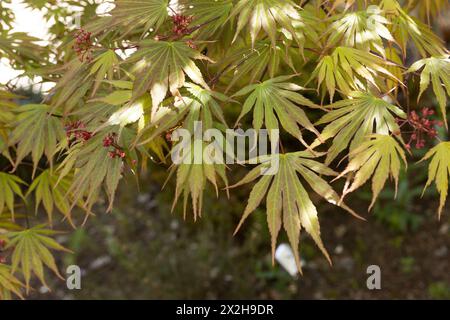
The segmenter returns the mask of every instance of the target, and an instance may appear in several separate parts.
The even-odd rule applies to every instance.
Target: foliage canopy
[[[45,19],[53,22],[48,43],[13,30],[14,14],[9,0],[0,1],[0,56],[25,77],[54,85],[40,104],[25,104],[11,83],[3,84],[0,88],[0,298],[25,297],[34,276],[45,285],[45,267],[61,278],[52,251],[68,251],[54,240],[53,224],[59,219],[75,228],[92,216],[99,201],[106,195],[112,210],[117,189],[124,178],[147,170],[149,161],[169,169],[168,180],[175,181],[174,210],[181,196],[185,218],[191,211],[195,220],[208,210],[202,206],[205,188],[213,188],[219,196],[247,184],[252,184],[244,212],[236,231],[257,208],[265,206],[273,256],[282,227],[293,249],[297,266],[301,272],[299,247],[301,229],[309,234],[327,259],[332,260],[320,235],[319,214],[312,200],[314,194],[360,218],[342,199],[371,180],[373,196],[370,209],[390,177],[397,186],[401,170],[416,165],[411,149],[429,148],[422,160],[429,163],[428,187],[434,182],[440,195],[439,216],[444,212],[450,171],[450,144],[447,140],[447,98],[450,94],[450,55],[443,42],[433,30],[433,17],[448,8],[448,1],[379,0],[318,0],[306,1],[266,0],[182,0],[175,3],[164,0],[116,0],[109,12],[99,13],[99,1],[23,1],[32,9],[45,9]],[[260,175],[271,157],[256,159],[256,165],[241,179],[235,174],[237,167],[217,164],[176,164],[169,161],[176,144],[168,139],[175,128],[183,128],[194,134],[196,121],[203,121],[203,132],[215,127],[223,132],[229,128],[279,129],[281,133],[280,169],[273,175]],[[77,27],[68,23],[74,12],[62,2],[79,8],[82,25]],[[42,224],[33,222],[30,202]],[[421,106],[426,98],[431,107]]]

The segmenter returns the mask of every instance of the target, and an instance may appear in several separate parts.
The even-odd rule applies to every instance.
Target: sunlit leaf
[[[349,99],[341,100],[327,107],[332,110],[323,116],[315,125],[328,124],[320,134],[323,140],[333,138],[333,143],[328,151],[326,161],[327,164],[331,163],[336,157],[350,145],[350,151],[352,151],[368,138],[372,133],[384,134],[397,133],[401,130],[394,117],[406,118],[406,114],[398,107],[381,98],[362,92],[351,92]],[[313,148],[321,142],[316,141],[313,145]]]
[[[206,57],[191,48],[183,42],[173,42],[145,40],[140,43],[140,49],[129,58],[125,63],[135,63],[134,70],[136,77],[133,88],[133,100],[141,97],[145,92],[150,91],[153,105],[152,115],[156,114],[158,106],[166,96],[168,90],[172,95],[176,95],[178,91],[185,83],[185,77],[186,75],[194,82],[208,89],[200,70],[193,61],[197,59],[207,59]]]
[[[448,177],[450,173],[450,142],[441,142],[429,151],[427,153],[421,161],[432,159],[429,165],[428,174],[428,179],[424,191],[430,186],[433,181],[435,181],[436,187],[440,195],[440,203],[438,211],[439,219],[444,207],[448,192]]]
[[[62,279],[62,277],[58,270],[55,260],[50,250],[64,251],[69,252],[68,250],[56,242],[51,236],[56,234],[57,232],[51,230],[45,229],[45,226],[41,225],[22,231],[14,232],[10,232],[6,235],[10,238],[6,248],[13,248],[13,252],[11,258],[12,263],[11,268],[12,273],[19,271],[23,274],[27,291],[29,293],[31,275],[35,274],[44,286],[48,287],[45,281],[44,272],[44,265],[46,266],[58,276]]]
[[[423,68],[420,77],[420,90],[418,100],[429,86],[431,81],[434,93],[437,99],[446,127],[448,127],[446,112],[447,99],[447,95],[450,96],[450,56],[448,55],[441,57],[432,57],[420,60],[414,63],[408,70],[408,72],[415,72]]]
[[[394,64],[385,60],[378,56],[368,52],[353,48],[347,47],[337,47],[332,54],[322,57],[316,68],[311,75],[310,80],[317,77],[319,88],[322,83],[325,84],[330,96],[330,100],[332,101],[337,88],[344,95],[348,95],[351,91],[355,91],[359,90],[366,91],[370,88],[376,88],[380,91],[385,91],[385,81],[388,79],[397,83],[401,82],[388,69],[388,67],[394,67]]]
[[[335,20],[330,26],[326,34],[329,35],[327,46],[332,47],[339,43],[349,47],[354,47],[363,50],[374,50],[385,57],[385,50],[382,39],[393,42],[395,41],[390,32],[386,26],[390,23],[382,14],[382,12],[378,6],[370,5],[365,10],[354,12],[350,12],[343,15],[334,15],[332,19]]]
[[[268,36],[274,47],[276,43],[277,28],[281,27],[289,31],[295,39],[297,37],[294,29],[292,25],[292,20],[299,19],[298,7],[292,0],[239,0],[239,2],[234,6],[229,18],[238,17],[235,38],[236,39],[239,33],[247,26],[250,33],[251,41],[254,44],[262,28]]]
[[[373,195],[369,210],[371,209],[389,177],[393,178],[397,190],[398,181],[402,160],[405,166],[407,165],[405,154],[403,149],[395,139],[395,138],[389,135],[377,134],[371,136],[372,139],[363,143],[350,153],[350,161],[346,169],[342,172],[338,178],[352,172],[355,174],[348,189],[345,190],[344,195],[354,191],[360,187],[372,177],[372,191]]]

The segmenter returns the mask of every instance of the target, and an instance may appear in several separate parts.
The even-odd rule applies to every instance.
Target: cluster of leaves
[[[409,121],[414,108],[413,83],[419,81],[418,105],[431,83],[440,118],[447,128],[446,105],[450,90],[450,56],[443,43],[433,31],[429,18],[447,7],[447,1],[343,0],[288,1],[284,0],[183,0],[174,5],[168,0],[115,0],[113,10],[92,20],[99,1],[87,1],[81,6],[83,29],[66,28],[63,23],[69,14],[67,7],[60,7],[53,1],[26,1],[33,8],[47,10],[46,18],[57,22],[51,30],[53,42],[48,46],[39,46],[34,38],[10,32],[14,13],[0,5],[4,23],[0,25],[0,56],[8,59],[14,67],[56,84],[41,104],[16,105],[20,98],[5,87],[0,90],[0,220],[0,238],[6,242],[0,263],[0,298],[23,297],[22,287],[29,291],[32,273],[45,285],[44,265],[59,275],[51,250],[66,250],[52,239],[56,211],[74,228],[80,220],[73,216],[74,210],[85,212],[85,219],[92,215],[94,206],[105,192],[112,210],[116,189],[124,175],[137,175],[151,160],[170,167],[169,178],[175,177],[174,209],[179,198],[183,195],[184,216],[191,210],[195,219],[201,216],[204,188],[214,187],[217,192],[254,182],[240,225],[265,201],[268,228],[271,235],[273,254],[281,227],[285,230],[294,252],[298,270],[302,267],[298,250],[301,228],[305,229],[331,263],[331,259],[321,239],[318,213],[309,189],[327,201],[359,217],[342,199],[371,180],[373,196],[371,208],[389,178],[397,185],[401,168],[407,165],[407,151],[402,124]],[[230,169],[222,164],[170,164],[167,159],[177,149],[169,138],[175,128],[183,128],[194,134],[198,120],[202,122],[203,133],[214,127],[224,133],[232,120],[236,127],[281,130],[282,143],[281,154],[257,158],[257,165],[243,178],[229,188]],[[450,143],[437,136],[437,119],[425,124],[438,140],[422,160],[430,162],[427,188],[434,180],[440,196],[439,217],[447,199],[450,168]],[[37,212],[46,211],[47,226],[29,226],[28,202],[34,202]],[[279,158],[279,170],[273,175],[262,175],[274,156]],[[331,183],[342,178],[347,180],[341,193]],[[411,52],[418,52],[422,59],[411,63]],[[348,163],[344,170],[336,162],[337,158]]]

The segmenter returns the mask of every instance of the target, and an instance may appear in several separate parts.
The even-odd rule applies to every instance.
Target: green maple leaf
[[[430,84],[431,79],[432,86],[440,107],[446,127],[448,128],[447,118],[446,114],[447,96],[450,96],[450,55],[446,55],[441,57],[432,57],[420,60],[414,63],[408,70],[408,72],[415,72],[423,68],[420,77],[420,92],[418,97],[418,101]]]
[[[300,17],[298,12],[299,8],[293,1],[289,0],[241,0],[234,6],[230,15],[230,19],[237,17],[237,26],[234,41],[247,24],[248,26],[252,43],[254,44],[261,29],[267,34],[273,46],[276,45],[277,28],[281,27],[287,30],[296,39],[298,39],[295,30],[292,25],[292,20],[298,20]]]
[[[210,0],[180,0],[180,4],[184,5],[185,11],[185,15],[194,17],[194,21],[196,25],[207,25],[207,28],[199,28],[196,34],[196,38],[207,39],[212,36],[218,31],[228,30],[223,27],[226,23],[233,7],[233,0],[219,0],[214,2],[212,6]]]
[[[111,131],[103,130],[94,135],[89,141],[77,143],[67,150],[65,158],[58,168],[59,172],[59,178],[57,183],[69,175],[73,174],[73,181],[67,193],[72,198],[70,210],[76,205],[83,201],[86,212],[90,215],[92,207],[98,199],[100,190],[104,187],[109,200],[109,206],[108,210],[111,210],[115,197],[115,193],[122,175],[122,171],[124,164],[122,159],[116,158],[112,159],[109,155],[110,149],[103,146],[103,140]]]
[[[326,161],[327,164],[331,163],[336,157],[350,145],[350,152],[367,139],[368,136],[373,133],[386,134],[399,132],[400,129],[395,120],[394,115],[401,118],[406,118],[406,114],[398,107],[380,98],[368,93],[358,92],[352,92],[349,99],[342,100],[328,106],[332,110],[323,116],[316,124],[317,125],[328,123],[321,133],[322,141],[317,140],[312,145],[313,148],[318,145],[323,141],[333,138],[333,143],[328,151]]]
[[[186,216],[188,199],[191,195],[194,218],[201,217],[202,212],[203,192],[208,181],[215,187],[216,193],[218,196],[218,182],[220,178],[226,187],[228,184],[226,173],[225,161],[217,163],[208,158],[208,154],[203,152],[209,145],[204,141],[200,141],[202,144],[202,155],[196,155],[195,145],[197,141],[182,141],[182,143],[191,143],[190,153],[181,155],[180,163],[173,166],[170,171],[169,178],[176,172],[176,190],[172,210],[174,209],[180,196],[183,195],[183,206],[184,216]],[[153,131],[149,139],[152,139],[177,121],[182,121],[182,127],[187,130],[193,135],[199,129],[195,127],[196,122],[202,122],[203,135],[207,129],[215,128],[221,130],[221,139],[223,143],[217,146],[223,151],[229,150],[223,133],[224,129],[228,127],[224,118],[223,112],[218,102],[223,102],[229,100],[229,98],[219,93],[205,89],[193,84],[188,84],[184,95],[181,101],[182,109],[180,113],[170,113],[162,118],[156,123],[157,129]],[[201,157],[200,163],[193,160],[198,157]],[[171,152],[176,152],[176,143]]]
[[[135,64],[133,69],[136,76],[133,88],[133,99],[137,99],[149,90],[151,94],[153,106],[152,111],[152,116],[156,114],[158,108],[169,90],[175,96],[179,89],[184,86],[186,79],[186,75],[194,82],[208,89],[200,70],[192,60],[205,59],[209,58],[192,49],[183,41],[174,42],[149,40],[145,40],[140,43],[140,49],[124,62]]]
[[[71,205],[70,200],[73,196],[67,195],[71,185],[73,177],[69,175],[60,179],[58,174],[50,169],[45,169],[39,176],[34,179],[29,188],[26,196],[28,196],[34,192],[35,198],[36,213],[41,202],[47,213],[50,226],[53,224],[53,215],[54,207],[56,207],[73,226],[70,209]]]
[[[371,209],[389,177],[393,178],[395,182],[396,191],[397,189],[399,174],[402,160],[406,168],[407,163],[404,151],[395,138],[389,135],[378,134],[374,134],[369,141],[363,143],[349,154],[350,162],[346,168],[336,179],[340,178],[349,173],[354,173],[350,186],[344,192],[344,196],[349,193],[357,189],[372,177],[372,191],[373,195],[369,210]]]
[[[54,257],[49,249],[60,251],[71,252],[59,244],[53,239],[50,236],[57,234],[57,232],[46,229],[44,225],[40,225],[26,230],[14,232],[10,232],[6,234],[9,239],[6,248],[13,248],[13,252],[11,258],[12,263],[11,268],[12,273],[20,269],[20,271],[24,276],[27,292],[29,292],[30,286],[30,281],[32,273],[36,275],[43,285],[47,286],[44,276],[44,265],[46,266],[62,279],[62,277],[58,270]]]
[[[301,273],[300,259],[298,249],[301,228],[304,228],[311,236],[327,259],[331,263],[330,257],[325,248],[320,237],[320,227],[316,209],[298,176],[300,175],[314,191],[329,202],[343,208],[355,216],[359,217],[356,213],[340,201],[340,197],[320,175],[334,176],[338,174],[321,163],[312,159],[322,155],[317,153],[313,155],[308,151],[292,153],[268,156],[259,158],[260,165],[254,168],[238,183],[229,188],[233,188],[251,182],[260,177],[259,181],[255,184],[250,194],[247,205],[241,220],[236,229],[235,234],[239,230],[243,223],[255,209],[259,207],[263,199],[266,197],[267,221],[272,241],[272,259],[274,256],[277,238],[282,225],[286,231],[296,260],[297,267]],[[275,175],[263,175],[273,161],[275,157],[279,157],[279,167]]]
[[[447,51],[443,45],[443,41],[425,24],[407,14],[402,8],[402,6],[395,0],[384,0],[380,3],[380,7],[386,12],[392,23],[392,29],[391,33],[396,41],[400,46],[405,56],[408,43],[410,39],[413,41],[421,56],[425,58],[430,55],[435,56],[440,56],[446,54]]]
[[[291,48],[287,48],[283,46],[272,46],[267,40],[262,41],[257,41],[253,48],[244,48],[238,47],[238,49],[230,52],[225,58],[220,61],[220,72],[228,73],[233,71],[233,78],[227,86],[225,91],[228,92],[233,87],[238,87],[241,83],[246,85],[259,81],[265,75],[266,69],[270,78],[274,78],[279,72],[282,67],[286,66],[296,73],[293,63],[293,58],[297,53]]]
[[[236,124],[248,113],[253,109],[253,129],[257,130],[261,129],[263,124],[269,130],[279,129],[279,121],[284,129],[293,136],[298,139],[306,146],[308,146],[302,137],[301,128],[302,127],[314,133],[318,136],[320,135],[308,118],[305,112],[298,105],[306,106],[312,108],[318,108],[320,107],[297,92],[303,88],[293,83],[285,82],[291,78],[290,76],[282,76],[267,80],[259,84],[252,84],[242,89],[233,95],[233,97],[239,97],[250,93],[243,105],[242,110],[236,122]]]
[[[26,185],[26,183],[18,177],[14,175],[5,173],[0,171],[0,216],[3,212],[5,206],[11,211],[13,220],[14,220],[14,196],[17,195],[23,199],[25,199],[21,189],[20,185]]]
[[[21,289],[25,286],[19,279],[14,276],[11,271],[11,267],[5,264],[0,264],[0,300],[9,300],[12,298],[12,294],[24,300],[23,294],[22,296]]]
[[[367,91],[371,86],[383,92],[386,86],[383,82],[389,79],[397,83],[401,83],[388,68],[396,65],[374,54],[358,49],[347,47],[337,47],[331,55],[327,55],[322,58],[313,72],[308,82],[317,77],[319,88],[323,82],[329,93],[331,102],[337,88],[343,95],[347,95],[351,92],[360,90]]]
[[[140,25],[144,26],[144,32],[147,32],[151,28],[155,30],[158,30],[168,17],[168,12],[169,0],[115,0],[115,8],[110,13],[113,18],[106,20],[106,24],[110,27],[114,27],[120,25],[127,27],[127,31],[131,31]]]
[[[94,96],[106,75],[110,81],[112,80],[114,75],[114,68],[119,62],[119,58],[113,50],[108,50],[97,56],[93,61],[93,64],[90,70],[89,76],[96,74],[95,75],[95,84],[92,90],[91,96]]]
[[[383,56],[385,56],[385,51],[383,43],[383,39],[393,42],[395,41],[390,32],[385,25],[391,24],[382,14],[382,12],[378,6],[372,5],[361,11],[347,13],[340,15],[334,15],[332,19],[334,22],[330,25],[329,29],[326,33],[329,37],[327,42],[327,46],[332,47],[339,43],[343,44],[344,46],[353,47],[363,50],[374,50]]]
[[[52,165],[54,155],[60,150],[66,147],[67,140],[61,119],[57,116],[51,113],[51,106],[39,104],[29,104],[16,109],[17,115],[14,129],[11,134],[10,139],[10,145],[17,145],[15,167],[17,167],[26,156],[31,153],[33,164],[33,174],[36,169],[38,162],[44,154]]]
[[[430,186],[433,181],[435,181],[436,187],[440,195],[440,205],[438,211],[439,219],[444,207],[448,192],[448,176],[450,173],[450,142],[441,142],[436,146],[428,151],[421,161],[421,162],[426,160],[431,159],[429,166],[428,175],[428,179],[424,191]]]

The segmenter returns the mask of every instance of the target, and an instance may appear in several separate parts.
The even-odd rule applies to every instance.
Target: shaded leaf
[[[14,221],[14,198],[16,194],[23,199],[25,199],[21,189],[21,185],[25,185],[26,183],[18,177],[12,174],[8,174],[0,171],[0,216],[5,208],[6,206],[12,214],[12,218]]]
[[[48,105],[36,104],[31,104],[17,108],[17,118],[15,123],[15,127],[10,136],[10,144],[13,145],[17,144],[15,167],[17,167],[26,156],[31,153],[33,164],[33,170],[35,170],[40,159],[45,154],[50,164],[53,162],[53,158],[58,151],[66,147],[67,143],[66,133],[65,133],[61,119],[55,115],[50,113],[52,108]]]
[[[297,92],[303,88],[293,83],[285,82],[292,77],[286,76],[280,76],[263,82],[259,84],[250,85],[235,93],[232,97],[238,97],[250,93],[245,102],[238,118],[236,124],[248,113],[253,109],[253,129],[257,130],[261,129],[263,124],[269,130],[278,129],[280,121],[282,127],[289,133],[306,145],[302,137],[301,128],[302,127],[314,133],[319,137],[319,133],[314,127],[308,118],[305,112],[297,105],[307,106],[311,108],[318,108],[318,106]]]
[[[259,160],[261,164],[253,169],[240,182],[230,187],[233,188],[248,183],[260,178],[252,190],[243,216],[235,232],[239,230],[243,223],[254,210],[259,207],[264,197],[266,197],[267,219],[272,241],[272,257],[274,257],[276,241],[282,225],[285,229],[294,252],[297,268],[301,272],[300,258],[298,251],[301,227],[311,236],[327,259],[332,263],[320,237],[320,228],[316,209],[298,176],[299,174],[315,192],[332,204],[338,205],[357,217],[356,213],[340,201],[340,197],[320,175],[334,176],[338,174],[321,163],[311,159],[319,156],[305,151],[300,152],[269,156],[263,160]],[[271,165],[277,161],[279,165],[277,172],[273,176],[264,174]]]

